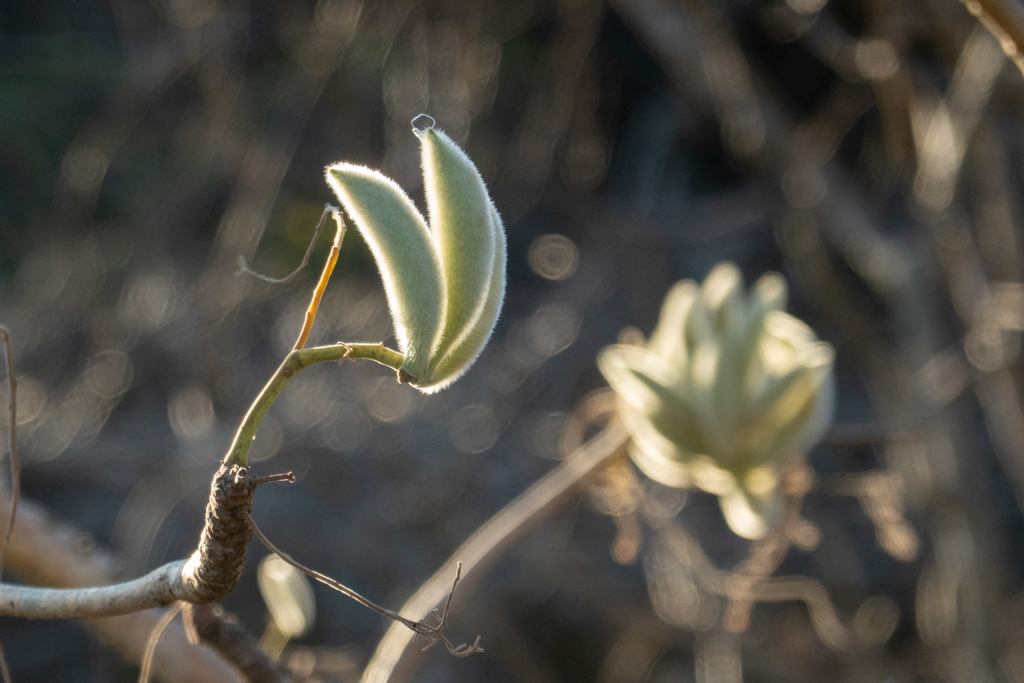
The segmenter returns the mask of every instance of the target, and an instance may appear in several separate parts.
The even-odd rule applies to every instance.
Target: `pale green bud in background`
[[[668,292],[657,326],[646,346],[611,345],[602,351],[598,359],[599,368],[619,396],[620,414],[631,432],[631,456],[639,468],[656,482],[675,487],[695,486],[718,496],[726,521],[734,532],[748,539],[766,535],[780,507],[779,477],[785,464],[805,455],[831,423],[834,405],[833,348],[818,339],[807,325],[782,311],[786,300],[786,281],[777,274],[764,275],[747,295],[738,268],[730,262],[716,265],[701,287],[691,280],[678,283]]]
[[[468,156],[446,135],[432,128],[419,132],[426,199],[430,219],[429,224],[397,184],[377,172],[357,165],[339,163],[327,168],[328,181],[367,242],[380,270],[400,349],[405,358],[402,367],[413,385],[429,394],[450,384],[470,367],[485,346],[495,326],[505,294],[506,244],[502,223],[480,175]]]
[[[314,593],[306,577],[299,571],[275,555],[267,555],[259,565],[257,576],[259,589],[273,621],[281,635],[287,640],[298,638],[308,633],[314,624],[316,611]]]

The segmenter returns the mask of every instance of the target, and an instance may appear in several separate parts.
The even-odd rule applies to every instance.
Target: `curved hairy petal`
[[[761,309],[766,313],[770,311],[784,311],[788,294],[788,287],[785,280],[779,273],[772,272],[764,275],[756,282],[752,289],[751,304]]]
[[[655,384],[667,387],[674,385],[678,378],[679,372],[646,348],[626,345],[611,345],[603,349],[596,358],[599,369],[614,390],[624,402],[648,416],[660,407],[660,397],[650,388]]]
[[[631,433],[630,456],[639,469],[652,480],[667,486],[680,488],[689,486],[693,483],[686,463],[675,457],[674,446],[655,430],[641,420],[625,414],[626,423]]]
[[[698,285],[693,280],[685,280],[677,283],[670,289],[662,306],[659,321],[650,338],[648,348],[653,352],[680,369],[686,366],[688,359],[688,352],[683,331],[692,306],[700,292]]]
[[[506,239],[501,219],[492,203],[488,200],[489,208],[488,226],[492,233],[496,244],[491,271],[491,278],[487,285],[484,298],[475,314],[471,325],[455,340],[444,355],[438,359],[432,359],[428,380],[431,384],[413,384],[428,393],[444,388],[463,374],[471,367],[490,338],[499,316],[505,296],[507,252]]]
[[[738,426],[739,414],[734,407],[741,404],[746,370],[743,353],[744,348],[748,305],[743,288],[743,279],[738,267],[731,263],[727,262],[715,267],[708,276],[702,289],[702,297],[713,316],[719,350],[719,360],[716,376],[711,394],[719,428],[726,434],[733,434]]]
[[[675,381],[674,373],[652,352],[642,347],[621,345],[613,345],[601,350],[597,359],[599,368],[621,400],[635,410],[660,433],[673,443],[681,454],[697,455],[707,452],[707,447],[702,436],[698,417],[683,397],[674,392],[670,387]]]
[[[497,243],[495,232],[490,226],[493,207],[481,176],[467,155],[446,135],[431,128],[420,133],[425,192],[430,221],[430,231],[439,256],[447,302],[443,325],[434,341],[433,358],[443,358],[449,349],[473,324],[488,296],[494,268]]]
[[[834,408],[834,380],[829,368],[809,368],[804,371],[800,380],[785,393],[790,395],[781,397],[779,409],[774,408],[757,427],[762,427],[784,410],[791,411],[791,419],[773,432],[761,432],[766,435],[762,440],[749,443],[743,457],[751,465],[756,466],[774,459],[804,452],[820,439],[831,422]],[[801,395],[803,388],[798,385],[807,383],[815,387],[815,393],[805,398]],[[797,401],[804,399],[802,404]]]
[[[741,383],[740,412],[750,413],[750,405],[768,378],[761,368],[758,349],[763,340],[765,316],[775,311],[782,311],[786,303],[787,287],[785,280],[777,273],[768,273],[760,278],[752,289],[748,304],[748,317],[741,334],[741,340],[736,350],[736,361],[739,368],[739,379]]]
[[[727,460],[733,456],[734,431],[726,426],[732,422],[718,410],[715,397],[717,383],[724,365],[728,363],[728,359],[722,359],[722,348],[712,341],[705,341],[695,347],[686,373],[690,403],[696,413],[708,450]]]
[[[726,521],[732,531],[740,536],[752,540],[762,539],[771,527],[773,521],[779,513],[781,498],[774,492],[766,496],[757,496],[739,488],[727,494],[719,497],[720,506]]]
[[[714,267],[706,278],[701,289],[701,298],[712,319],[712,324],[718,336],[724,336],[743,319],[744,296],[742,276],[737,266],[730,262],[722,262]]]
[[[440,325],[444,304],[440,263],[428,228],[422,216],[404,192],[390,179],[365,167],[342,163],[327,168],[327,179],[369,246],[380,271],[394,324],[398,344],[405,358],[402,368],[415,378],[424,377],[428,370],[430,351]]]

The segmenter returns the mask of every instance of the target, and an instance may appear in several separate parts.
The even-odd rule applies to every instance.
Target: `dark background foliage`
[[[329,193],[322,168],[338,160],[363,163],[396,179],[422,207],[414,115],[428,112],[476,161],[504,218],[509,242],[509,296],[492,342],[472,371],[448,391],[423,397],[375,366],[317,367],[298,376],[273,409],[253,447],[259,474],[294,469],[299,483],[261,488],[254,515],[269,537],[303,562],[396,609],[475,528],[555,464],[563,419],[586,394],[605,386],[593,358],[629,325],[649,334],[668,286],[682,278],[702,279],[719,260],[736,261],[749,283],[766,271],[780,270],[791,283],[790,310],[837,347],[837,429],[809,458],[819,477],[804,510],[823,538],[813,553],[790,552],[778,573],[814,576],[827,587],[841,620],[863,636],[861,645],[837,651],[823,645],[801,603],[759,604],[738,643],[745,681],[895,680],[1020,681],[1024,539],[1024,418],[1020,403],[1019,332],[1024,326],[1019,219],[1024,150],[1022,75],[956,0],[715,0],[301,1],[190,0],[7,2],[0,5],[0,320],[11,329],[20,381],[24,491],[116,553],[129,577],[193,549],[209,479],[245,409],[291,344],[327,246],[319,244],[311,268],[290,285],[272,286],[235,274],[239,254],[265,274],[283,275],[298,263]],[[648,596],[660,536],[645,528],[640,559],[620,565],[608,551],[623,531],[585,495],[517,546],[488,576],[450,632],[459,643],[480,632],[488,653],[460,661],[433,649],[421,681],[731,681],[703,631],[669,619]],[[134,680],[135,671],[74,623],[5,620],[0,635],[17,680]],[[392,333],[375,266],[357,232],[351,231],[313,333],[314,342],[389,340]],[[375,615],[318,586],[316,627],[284,654],[317,663],[307,680],[355,680],[387,625]],[[728,532],[713,497],[693,492],[678,517],[719,568],[735,567],[750,546]],[[264,548],[252,546],[246,576],[224,604],[258,635],[267,621],[254,574]],[[920,547],[886,552],[877,542],[904,509]],[[899,485],[888,493],[842,494],[872,471]],[[874,595],[898,621],[873,630],[865,606]],[[871,500],[895,513],[868,518]]]

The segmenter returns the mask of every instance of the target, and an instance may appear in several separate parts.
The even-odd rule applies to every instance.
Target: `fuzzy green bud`
[[[779,476],[786,463],[807,453],[831,422],[834,402],[833,347],[818,340],[809,326],[782,311],[786,297],[786,283],[777,273],[761,277],[748,296],[736,265],[724,262],[712,270],[701,287],[691,281],[679,282],[667,295],[657,327],[645,347],[614,345],[603,350],[598,359],[600,369],[618,395],[621,415],[631,430],[631,458],[644,473],[660,483],[675,487],[695,486],[718,496],[727,523],[740,537],[763,538],[780,507]]]
[[[491,335],[501,309],[505,291],[506,243],[501,220],[478,171],[466,154],[442,132],[430,128],[416,133],[420,137],[425,191],[430,220],[429,225],[403,191],[391,179],[364,167],[341,163],[327,168],[327,180],[369,245],[380,270],[403,361],[402,368],[414,386],[428,393],[444,388],[464,373],[476,360]]]

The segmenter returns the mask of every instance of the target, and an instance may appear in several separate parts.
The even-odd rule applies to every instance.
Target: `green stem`
[[[241,423],[231,446],[224,460],[225,464],[247,465],[247,455],[261,420],[287,384],[300,370],[316,363],[349,359],[369,359],[396,370],[400,382],[407,382],[410,378],[400,369],[404,357],[398,352],[378,344],[339,344],[335,345],[294,350],[290,352],[253,403]]]

